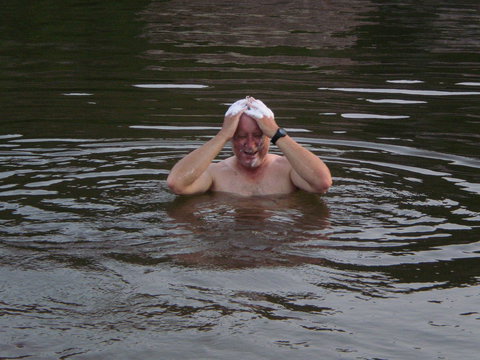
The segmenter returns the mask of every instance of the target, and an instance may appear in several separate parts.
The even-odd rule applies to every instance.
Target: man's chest
[[[234,193],[245,196],[280,194],[291,193],[296,189],[287,174],[280,174],[276,172],[272,172],[254,177],[249,177],[237,172],[233,172],[231,173],[224,173],[214,179],[212,190],[217,191]]]

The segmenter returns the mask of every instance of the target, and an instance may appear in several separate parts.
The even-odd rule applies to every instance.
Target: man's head
[[[232,141],[233,151],[240,165],[247,169],[253,169],[257,168],[262,164],[269,149],[269,139],[263,133],[258,125],[256,120],[245,113],[243,113],[240,118],[238,126]]]

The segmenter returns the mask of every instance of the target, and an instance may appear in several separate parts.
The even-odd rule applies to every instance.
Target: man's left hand
[[[274,114],[261,100],[257,100],[249,96],[247,104],[248,108],[244,113],[256,120],[260,128],[265,135],[271,138],[276,132],[279,127],[275,121]]]

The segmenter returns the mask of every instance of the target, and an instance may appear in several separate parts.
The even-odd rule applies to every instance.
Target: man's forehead
[[[251,131],[255,131],[260,130],[261,132],[260,128],[255,120],[251,117],[243,113],[239,120],[239,125],[238,123],[237,132],[238,130]]]

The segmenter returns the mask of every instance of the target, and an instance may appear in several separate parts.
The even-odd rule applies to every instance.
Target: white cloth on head
[[[248,98],[238,100],[230,106],[224,116],[233,116],[237,114],[241,111],[246,108],[245,113],[246,114],[256,119],[260,119],[264,117],[274,117],[274,113],[260,100],[247,97]]]
[[[225,114],[225,116],[232,116],[237,114],[247,106],[247,99],[240,99],[231,105]]]
[[[260,100],[253,100],[250,104],[249,109],[246,110],[245,113],[250,116],[256,119],[260,119],[264,117],[274,117],[274,113]]]

